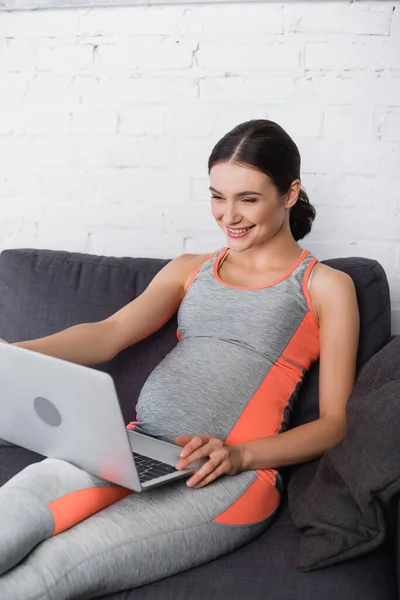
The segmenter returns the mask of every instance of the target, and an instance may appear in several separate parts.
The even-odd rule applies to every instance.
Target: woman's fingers
[[[215,457],[213,457],[186,482],[189,487],[201,487],[212,481],[218,477],[226,472],[226,467],[225,462]]]
[[[203,434],[205,435],[189,436],[180,436],[174,439],[175,443],[179,445],[185,445],[180,454],[180,457],[185,459],[191,455],[192,453],[206,444],[207,444],[210,439],[209,435]]]
[[[190,487],[194,487],[197,489],[203,487],[223,475],[226,474],[226,470],[224,464],[219,467],[213,471],[206,477],[198,483],[194,485],[190,485]]]

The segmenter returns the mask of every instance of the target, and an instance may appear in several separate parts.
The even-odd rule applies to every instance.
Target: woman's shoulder
[[[353,279],[345,272],[331,267],[318,261],[313,268],[313,276],[312,280],[314,283],[314,287],[318,287],[318,289],[324,290],[333,291],[339,287],[354,287]]]
[[[212,258],[215,252],[208,252],[210,253],[198,254],[192,254],[186,253],[179,256],[169,263],[170,270],[174,269],[174,271],[185,285],[188,279],[200,268],[203,263]]]
[[[310,292],[317,314],[321,315],[322,312],[332,306],[344,308],[355,304],[356,296],[355,286],[353,280],[347,273],[318,262],[314,265],[312,280],[311,278]]]
[[[180,266],[184,270],[194,270],[200,266],[205,262],[213,257],[216,251],[202,254],[192,254],[186,253],[181,255],[175,259]]]

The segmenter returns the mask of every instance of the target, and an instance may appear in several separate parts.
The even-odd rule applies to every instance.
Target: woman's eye
[[[243,202],[250,204],[253,204],[258,201],[257,200],[256,198],[245,198],[244,197]]]
[[[212,199],[218,201],[223,201],[223,198],[222,198],[218,196],[212,195],[214,196],[211,196]]]

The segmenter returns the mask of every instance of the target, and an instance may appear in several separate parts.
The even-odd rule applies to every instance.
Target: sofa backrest
[[[115,258],[57,251],[21,249],[3,251],[0,255],[0,336],[10,342],[32,339],[48,335],[82,322],[93,322],[104,319],[142,293],[154,276],[168,261],[159,259],[135,258]],[[345,258],[325,262],[350,274],[356,286],[361,318],[361,331],[358,363],[360,367],[390,339],[390,305],[388,285],[384,270],[376,261],[360,258]],[[145,340],[122,352],[109,363],[96,367],[109,373],[114,378],[125,421],[133,420],[135,406],[140,390],[149,374],[177,342],[175,316],[162,329]],[[315,364],[307,376],[294,410],[293,421],[296,425],[318,417],[318,364]]]

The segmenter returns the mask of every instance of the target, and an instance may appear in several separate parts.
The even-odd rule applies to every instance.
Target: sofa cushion
[[[114,258],[58,251],[17,249],[4,251],[0,254],[0,336],[10,342],[31,339],[53,333],[78,323],[95,321],[105,318],[143,292],[153,277],[168,261],[159,259],[133,258]],[[328,265],[346,271],[355,282],[360,310],[361,323],[358,365],[362,365],[390,339],[390,304],[388,284],[384,270],[376,261],[360,258],[345,258],[325,261]],[[154,368],[176,343],[176,318],[174,317],[164,328],[147,339],[126,350],[108,363],[99,367],[113,376],[126,422],[134,417],[134,407],[143,383]],[[297,425],[318,418],[318,382],[319,368],[316,362],[306,379],[293,412],[293,424]]]
[[[362,370],[347,406],[347,437],[339,444],[327,451],[320,460],[314,477],[312,465],[308,464],[298,468],[288,487],[289,502],[293,521],[303,534],[301,546],[301,564],[306,570],[330,565],[368,552],[382,544],[396,520],[397,499],[400,493],[400,446],[398,442],[398,425],[400,421],[400,336],[397,336],[369,360]]]

